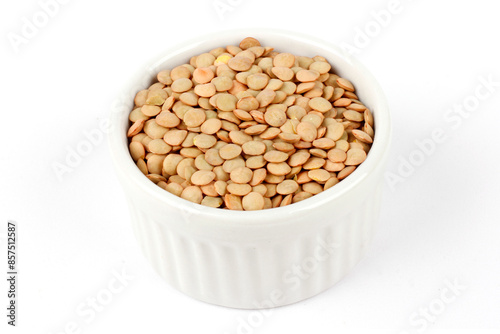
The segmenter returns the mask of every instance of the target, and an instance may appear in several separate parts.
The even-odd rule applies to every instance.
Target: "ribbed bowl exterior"
[[[291,231],[284,231],[263,240],[231,241],[217,240],[206,236],[189,234],[165,222],[176,217],[157,217],[154,211],[146,211],[130,197],[130,205],[134,232],[144,254],[156,271],[175,288],[192,297],[207,302],[228,307],[250,309],[274,307],[290,304],[313,296],[327,289],[344,277],[363,256],[373,236],[378,218],[381,187],[377,186],[361,203],[357,202],[356,209],[341,217],[336,217],[333,212],[328,223],[313,227],[306,233],[295,234]]]

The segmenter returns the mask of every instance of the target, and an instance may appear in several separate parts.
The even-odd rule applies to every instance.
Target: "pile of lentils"
[[[277,52],[271,47],[263,47],[255,38],[247,37],[237,46],[220,47],[191,58],[188,63],[157,73],[157,81],[147,89],[138,92],[134,100],[135,106],[129,115],[130,125],[128,132],[130,153],[139,168],[152,182],[169,192],[186,200],[211,207],[235,210],[259,210],[284,206],[304,200],[330,188],[351,174],[366,158],[374,137],[374,121],[371,111],[358,99],[352,82],[333,73],[331,64],[322,56],[309,57]]]

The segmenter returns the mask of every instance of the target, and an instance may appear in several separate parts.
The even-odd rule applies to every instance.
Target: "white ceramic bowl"
[[[132,215],[133,230],[146,257],[158,273],[175,288],[199,300],[229,307],[251,309],[275,307],[300,301],[326,290],[346,275],[364,254],[372,238],[378,217],[383,177],[391,135],[390,118],[385,97],[379,85],[369,72],[357,61],[337,47],[328,42],[293,32],[254,29],[218,33],[201,37],[167,51],[145,71],[132,78],[126,89],[126,95],[111,113],[110,149],[118,177],[124,189]],[[335,72],[353,82],[359,97],[373,112],[375,120],[375,139],[367,159],[347,178],[328,190],[303,201],[285,207],[251,212],[231,211],[206,207],[189,202],[167,192],[148,180],[138,169],[129,155],[126,133],[128,126],[128,115],[132,107],[134,94],[152,83],[157,72],[187,62],[191,56],[222,46],[236,44],[246,36],[256,37],[264,46],[272,46],[279,51],[308,56],[323,55],[332,64]]]

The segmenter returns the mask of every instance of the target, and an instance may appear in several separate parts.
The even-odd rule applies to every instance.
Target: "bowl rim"
[[[300,202],[283,207],[252,211],[223,210],[189,202],[166,191],[147,179],[137,167],[130,155],[127,145],[123,145],[124,134],[119,125],[120,120],[128,116],[130,109],[127,103],[117,105],[111,110],[109,118],[110,126],[108,136],[108,144],[116,173],[123,176],[142,192],[158,201],[163,202],[169,207],[175,207],[190,215],[201,215],[214,218],[223,218],[228,221],[248,222],[254,225],[269,224],[269,221],[284,223],[281,218],[285,215],[301,215],[317,208],[328,202],[337,200],[357,186],[367,178],[370,172],[383,164],[388,156],[392,134],[392,127],[388,103],[380,85],[367,68],[348,52],[331,42],[299,32],[280,29],[246,28],[213,32],[194,38],[189,39],[182,43],[169,47],[158,56],[153,58],[123,85],[123,92],[133,91],[145,76],[144,68],[151,70],[155,69],[169,60],[191,50],[192,54],[199,53],[196,49],[209,40],[224,40],[231,41],[249,36],[268,38],[286,38],[305,45],[318,47],[327,50],[341,58],[362,73],[363,80],[369,81],[371,89],[375,91],[378,108],[374,114],[376,122],[376,129],[374,141],[366,160],[356,168],[354,172],[333,187]],[[264,213],[267,219],[262,219]]]

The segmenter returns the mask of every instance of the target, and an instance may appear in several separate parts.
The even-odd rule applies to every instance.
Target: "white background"
[[[392,14],[383,28],[372,13],[389,9],[389,1],[271,1],[267,0],[175,1],[66,1],[45,24],[15,48],[8,37],[21,36],[24,25],[43,10],[36,0],[2,2],[0,9],[2,59],[0,63],[2,117],[1,122],[0,187],[1,261],[5,264],[6,224],[8,219],[19,222],[19,292],[18,328],[6,326],[6,280],[0,280],[1,332],[16,333],[301,333],[418,333],[465,332],[498,333],[500,329],[500,239],[499,188],[500,58],[498,9],[491,0],[461,1],[400,0],[397,14]],[[175,44],[208,32],[243,27],[271,27],[302,31],[335,43],[352,44],[358,57],[380,81],[390,102],[394,128],[394,142],[388,169],[393,182],[386,182],[380,227],[368,254],[349,276],[325,293],[300,303],[276,309],[257,326],[241,325],[259,317],[255,312],[212,306],[186,297],[163,282],[145,262],[134,239],[125,200],[113,172],[105,139],[98,141],[78,165],[59,179],[53,165],[61,162],[86,139],[84,132],[99,130],[99,122],[107,117],[112,101],[116,99],[124,82],[147,62]],[[132,277],[94,317],[86,302],[105,292],[117,271]],[[435,129],[442,129],[446,139],[424,156],[415,142],[429,140]],[[445,292],[445,303],[441,297],[449,282],[461,285],[458,293]],[[455,105],[469,110],[462,117],[452,111]],[[411,160],[419,164],[404,172],[402,165]],[[359,32],[368,29],[371,36],[363,41]],[[481,80],[494,81],[489,93]],[[223,14],[214,9],[218,3],[226,4]],[[489,96],[476,99],[476,90]],[[427,320],[419,314],[430,308]]]

